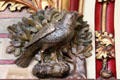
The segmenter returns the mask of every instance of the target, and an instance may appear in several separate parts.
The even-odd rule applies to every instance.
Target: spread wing
[[[25,44],[25,48],[29,47],[30,46],[36,42],[44,37],[49,34],[55,31],[55,26],[54,28],[55,24],[49,24],[47,25],[41,29],[38,33],[36,33],[32,40],[26,45]]]

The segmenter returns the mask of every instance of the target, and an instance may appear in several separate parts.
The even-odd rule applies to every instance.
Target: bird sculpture
[[[21,22],[19,22],[10,26],[8,26],[9,38],[11,39],[10,44],[6,49],[7,53],[12,54],[16,57],[19,57],[15,60],[15,64],[23,68],[28,67],[31,62],[32,61],[37,60],[38,62],[34,67],[32,71],[32,74],[40,79],[47,78],[54,78],[81,79],[86,79],[86,77],[85,58],[90,57],[92,48],[91,41],[92,34],[89,30],[89,26],[86,21],[83,21],[83,16],[79,14],[75,11],[70,11],[68,12],[63,10],[59,11],[54,8],[49,7],[44,10],[40,10],[37,12],[33,13],[27,18],[23,17]]]
[[[39,48],[41,56],[42,57],[40,58],[44,58],[42,56],[44,54],[45,50],[50,49],[48,48],[53,48],[53,47],[57,49],[58,48],[63,45],[64,45],[69,42],[71,41],[74,36],[75,32],[74,32],[76,27],[75,24],[74,24],[78,17],[78,13],[76,12],[71,12],[67,13],[63,19],[61,21],[57,22],[50,23],[43,27],[40,31],[36,33],[31,41],[26,45],[25,44],[25,48],[26,50],[24,52],[15,62],[18,66],[23,67],[27,67],[30,63],[36,52],[36,49],[37,51]],[[42,61],[43,63],[43,59],[42,59]]]

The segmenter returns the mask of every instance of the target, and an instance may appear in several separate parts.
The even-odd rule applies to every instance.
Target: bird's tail
[[[36,43],[27,48],[24,52],[15,62],[15,64],[16,64],[21,67],[28,67],[32,59],[35,55],[37,52],[38,54],[38,48],[40,51],[41,47],[39,44],[40,43]]]

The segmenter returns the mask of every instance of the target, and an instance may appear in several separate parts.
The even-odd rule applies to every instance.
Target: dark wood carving
[[[90,57],[92,54],[91,55],[92,45],[92,39],[91,41],[92,34],[89,30],[89,26],[86,21],[83,21],[83,15],[82,15],[75,11],[67,11],[63,10],[59,11],[51,6],[54,4],[54,0],[47,0],[49,4],[50,5],[46,6],[44,10],[40,7],[42,7],[40,1],[42,0],[10,0],[10,2],[14,2],[18,4],[25,5],[22,7],[27,7],[32,10],[32,12],[29,18],[27,18],[23,17],[21,22],[19,22],[16,24],[11,25],[7,28],[9,33],[8,37],[11,39],[10,44],[11,45],[7,47],[6,52],[10,54],[14,54],[17,58],[18,57],[15,63],[17,65],[24,68],[29,66],[32,60],[37,60],[38,62],[34,67],[32,72],[34,76],[35,76],[41,79],[50,78],[75,79],[87,79],[86,66],[86,58]],[[7,3],[8,5],[7,0],[4,0],[6,5]],[[20,7],[21,6],[17,6],[16,9]]]

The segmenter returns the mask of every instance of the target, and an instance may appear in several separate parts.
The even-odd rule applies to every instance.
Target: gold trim
[[[79,0],[79,13],[83,15],[84,4],[84,0]]]
[[[102,4],[103,7],[102,12],[102,26],[101,24],[102,28],[102,32],[105,32],[106,30],[106,20],[107,12],[107,8],[108,2],[112,1],[111,2],[115,0],[97,0],[99,1],[97,2],[102,2],[103,6]]]
[[[14,11],[18,10],[19,11],[24,7],[26,6],[22,4],[9,1],[10,2],[6,1],[0,1],[0,11],[4,11],[8,6],[9,4],[10,6],[9,7],[10,11]]]
[[[15,10],[19,11],[24,7],[28,7],[33,10],[37,12],[39,9],[45,9],[46,6],[49,6],[57,8],[57,0],[8,0],[10,1],[6,0],[1,0],[0,3],[0,11],[3,11],[8,8],[8,4],[9,6],[10,11],[17,11]]]
[[[58,10],[61,11],[62,7],[61,3],[62,5],[62,0],[58,0],[59,2],[58,1],[59,7],[58,5]]]
[[[62,7],[61,5],[62,8],[60,9],[65,10],[69,11],[70,7],[70,0],[62,0],[62,5],[61,3]]]
[[[106,30],[106,22],[107,10],[107,2],[104,2],[103,4],[102,17],[102,32],[105,32]]]

